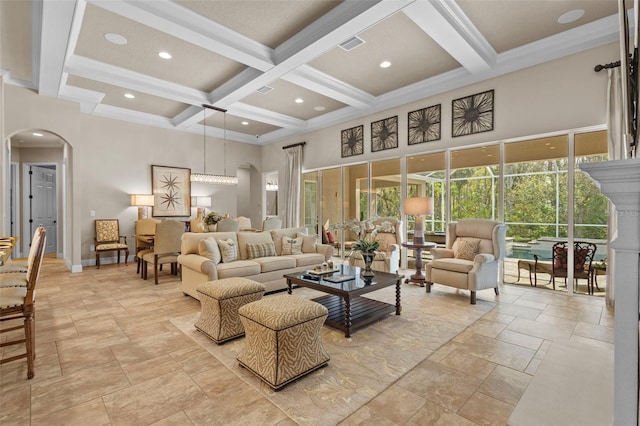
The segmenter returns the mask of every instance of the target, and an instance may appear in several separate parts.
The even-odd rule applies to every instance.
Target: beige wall
[[[58,135],[68,143],[70,184],[67,210],[68,222],[64,232],[69,244],[64,257],[72,269],[81,270],[80,264],[93,264],[94,257],[90,249],[94,237],[93,220],[97,218],[116,218],[120,220],[121,234],[132,236],[134,223],[137,218],[137,208],[130,206],[130,193],[151,193],[151,164],[189,168],[194,172],[203,172],[203,136],[82,114],[76,104],[35,95],[31,90],[5,85],[5,138],[25,129],[43,129]],[[237,201],[256,196],[251,192],[239,192],[235,186],[218,186],[194,184],[191,191],[195,195],[211,195],[214,209],[233,216],[240,214]],[[260,170],[261,165],[260,146],[228,141],[226,169],[232,175],[240,165]],[[209,136],[207,154],[206,165],[208,173],[222,173],[224,169],[223,141]],[[260,172],[246,174],[245,179],[259,179]],[[261,200],[257,196],[254,201],[242,202],[243,206],[255,205]],[[134,245],[129,237],[129,245],[133,251]],[[95,210],[95,217],[90,216],[90,210]]]
[[[594,73],[594,65],[615,61],[620,56],[617,42],[608,45],[478,83],[378,113],[275,143],[263,148],[263,167],[285,169],[285,160],[278,155],[284,145],[305,141],[303,165],[303,171],[440,150],[448,148],[482,143],[602,124],[606,123],[606,96],[607,72]],[[494,131],[453,138],[451,136],[451,100],[492,89],[495,90]],[[409,146],[407,142],[407,112],[441,103],[441,140]],[[389,117],[398,115],[399,148],[372,153],[370,131],[371,122]],[[364,155],[341,158],[340,147],[340,131],[358,125],[364,125]]]

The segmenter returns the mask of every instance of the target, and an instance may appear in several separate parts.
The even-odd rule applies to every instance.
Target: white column
[[[640,264],[640,158],[581,164],[580,168],[599,186],[601,191],[615,205],[618,222],[617,232],[610,245],[615,252],[614,275],[615,279],[614,403],[614,425],[638,424],[638,369],[639,322],[640,302],[639,298]]]

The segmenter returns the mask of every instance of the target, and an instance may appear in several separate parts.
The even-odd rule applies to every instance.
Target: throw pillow
[[[303,239],[302,248],[302,253],[316,253],[316,250],[317,236],[313,235],[307,235],[300,233],[296,234],[296,238],[301,238]]]
[[[274,256],[276,255],[275,246],[274,242],[269,242],[265,243],[246,243],[247,255],[247,259],[251,259],[263,257]]]
[[[227,263],[232,262],[236,260],[238,255],[237,244],[230,238],[226,240],[217,240],[218,245],[222,256],[222,262]]]
[[[473,261],[479,249],[480,240],[471,238],[457,238],[452,247],[454,253],[454,257],[458,259],[462,259],[469,260]]]
[[[220,263],[222,259],[218,244],[214,238],[210,237],[199,241],[198,247],[198,251],[199,255],[207,258],[211,260],[216,264]]]
[[[301,237],[293,238],[287,237],[283,237],[282,242],[282,255],[295,255],[302,254],[302,250],[303,238]]]
[[[328,231],[326,232],[328,243],[331,244],[335,243],[335,239],[333,233],[330,231]]]

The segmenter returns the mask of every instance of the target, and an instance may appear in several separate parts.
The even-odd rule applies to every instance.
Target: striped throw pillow
[[[251,259],[263,257],[274,256],[276,255],[275,248],[275,244],[272,242],[265,243],[255,243],[257,244],[248,243],[246,244],[247,254],[247,258]]]

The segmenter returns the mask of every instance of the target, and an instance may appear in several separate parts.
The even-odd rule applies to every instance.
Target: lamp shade
[[[212,203],[212,198],[208,196],[192,196],[191,198],[191,202],[192,206],[199,207],[211,207]]]
[[[131,194],[131,205],[134,206],[153,206],[154,204],[154,195],[150,194]]]
[[[408,198],[404,200],[404,207],[406,215],[425,215],[433,213],[433,198],[429,197],[414,197],[412,198]]]

